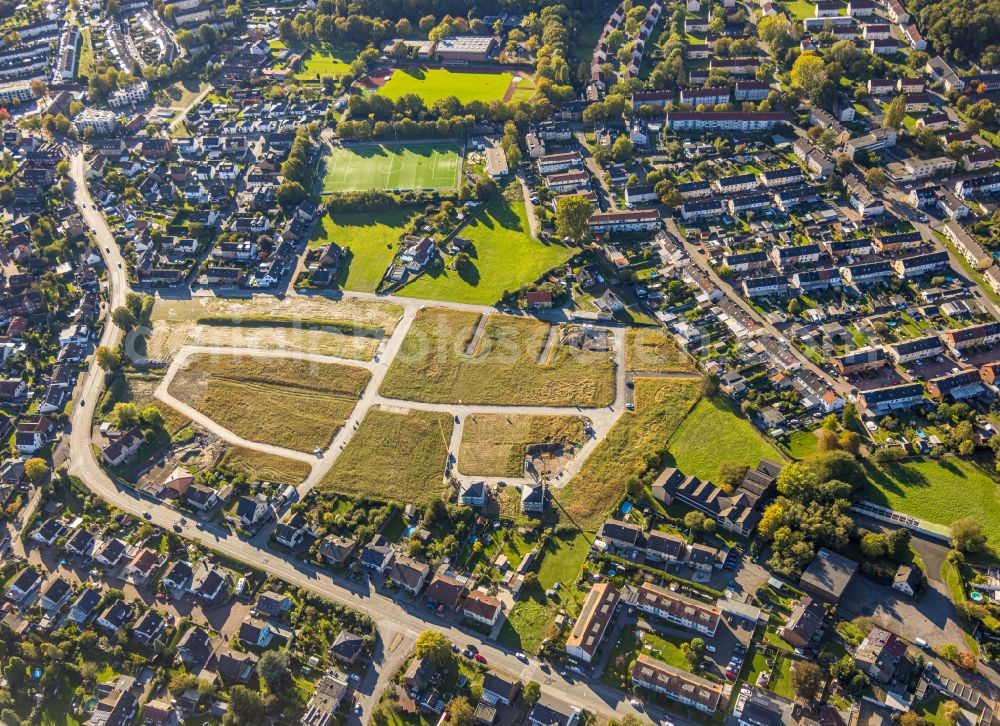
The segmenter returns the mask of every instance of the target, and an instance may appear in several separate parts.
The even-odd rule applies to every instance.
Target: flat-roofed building
[[[837,604],[858,570],[858,563],[848,558],[826,549],[821,548],[800,578],[799,585],[805,591],[831,604]]]
[[[439,40],[434,48],[434,56],[444,61],[471,62],[482,62],[488,60],[496,42],[494,36],[453,36]]]

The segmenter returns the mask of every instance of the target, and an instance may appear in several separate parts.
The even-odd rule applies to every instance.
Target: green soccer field
[[[394,145],[368,144],[333,148],[327,159],[322,191],[328,193],[363,191],[374,189],[388,190],[457,189],[461,172],[462,156],[460,146],[455,143],[437,143],[433,144]]]
[[[429,106],[438,100],[453,96],[463,103],[478,101],[486,102],[503,99],[515,77],[509,72],[487,73],[456,71],[445,69],[397,69],[383,86],[378,90],[379,94],[395,100],[406,94],[416,94]]]

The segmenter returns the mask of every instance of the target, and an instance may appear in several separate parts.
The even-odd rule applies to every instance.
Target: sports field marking
[[[461,172],[461,147],[455,143],[405,144],[369,144],[333,147],[327,159],[323,187],[323,193],[361,191],[370,189],[407,190],[457,188]]]

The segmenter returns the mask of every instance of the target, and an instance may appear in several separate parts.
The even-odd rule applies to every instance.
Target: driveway
[[[849,617],[865,616],[871,618],[876,625],[897,634],[911,641],[921,638],[936,648],[948,642],[963,647],[964,641],[963,632],[958,623],[956,613],[944,583],[929,581],[921,598],[915,600],[865,577],[856,577],[841,599],[839,611]]]

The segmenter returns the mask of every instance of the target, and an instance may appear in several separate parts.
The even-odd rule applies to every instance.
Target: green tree
[[[841,418],[842,426],[848,430],[856,430],[860,425],[860,418],[855,404],[851,403],[847,403],[843,409]]]
[[[982,524],[974,517],[969,516],[953,521],[950,526],[951,532],[951,546],[964,553],[980,552],[985,546],[986,538],[982,530]]]
[[[898,129],[902,125],[906,110],[906,100],[903,95],[899,95],[892,100],[886,108],[882,124],[886,128]]]
[[[589,235],[588,222],[594,211],[593,205],[580,195],[569,195],[558,198],[556,210],[556,233],[562,238],[578,243],[586,240]]]
[[[279,186],[276,195],[278,203],[286,210],[292,209],[305,199],[307,195],[305,189],[301,183],[297,181],[283,181]]]
[[[416,641],[415,651],[417,658],[425,658],[441,669],[450,667],[453,662],[454,657],[449,639],[441,633],[434,631],[423,631]]]
[[[8,660],[4,670],[4,674],[12,691],[18,692],[23,688],[27,678],[27,664],[23,659],[17,656],[12,656]]]
[[[112,321],[120,328],[126,332],[131,331],[135,326],[137,321],[134,313],[126,307],[121,306],[112,311]]]
[[[106,371],[113,371],[118,369],[121,365],[122,361],[121,354],[118,350],[110,348],[106,346],[100,346],[96,352],[96,359],[99,366]]]
[[[626,136],[620,136],[614,143],[611,150],[612,156],[616,162],[621,163],[632,160],[634,152],[634,143]]]
[[[735,489],[743,480],[750,468],[742,462],[729,460],[731,461],[724,461],[720,464],[719,471],[719,476],[720,482],[729,486]]]
[[[474,709],[465,696],[459,696],[451,701],[448,706],[448,726],[471,726],[474,722]]]
[[[524,685],[523,696],[526,703],[533,706],[540,699],[540,684],[535,681],[530,681]]]
[[[799,697],[808,701],[814,700],[818,694],[822,685],[822,672],[818,665],[810,661],[796,661],[792,668],[791,675],[791,683],[794,693]]]
[[[119,431],[124,431],[135,426],[139,423],[139,412],[137,406],[131,402],[119,402],[115,404],[109,419]]]
[[[866,185],[876,194],[881,193],[886,187],[888,183],[888,178],[885,172],[879,167],[872,167],[866,171],[864,177]]]
[[[288,654],[282,651],[268,650],[260,656],[257,667],[258,672],[272,693],[276,693],[290,679],[289,660]]]
[[[799,56],[791,69],[791,79],[793,87],[801,90],[809,97],[815,99],[819,94],[827,79],[826,65],[822,58],[812,52],[806,52]]]
[[[686,659],[693,669],[703,658],[705,650],[705,644],[703,639],[695,637],[689,643],[685,643],[682,648]]]
[[[150,405],[143,409],[140,414],[140,420],[148,427],[154,429],[161,429],[165,424],[165,420],[160,410],[154,405]]]
[[[264,701],[260,694],[241,685],[235,685],[229,690],[230,706],[226,713],[224,723],[243,726],[252,726],[257,724],[266,723],[268,719]]]
[[[43,480],[50,472],[48,464],[44,459],[36,457],[28,460],[24,466],[24,472],[28,479],[33,483],[37,483]]]

